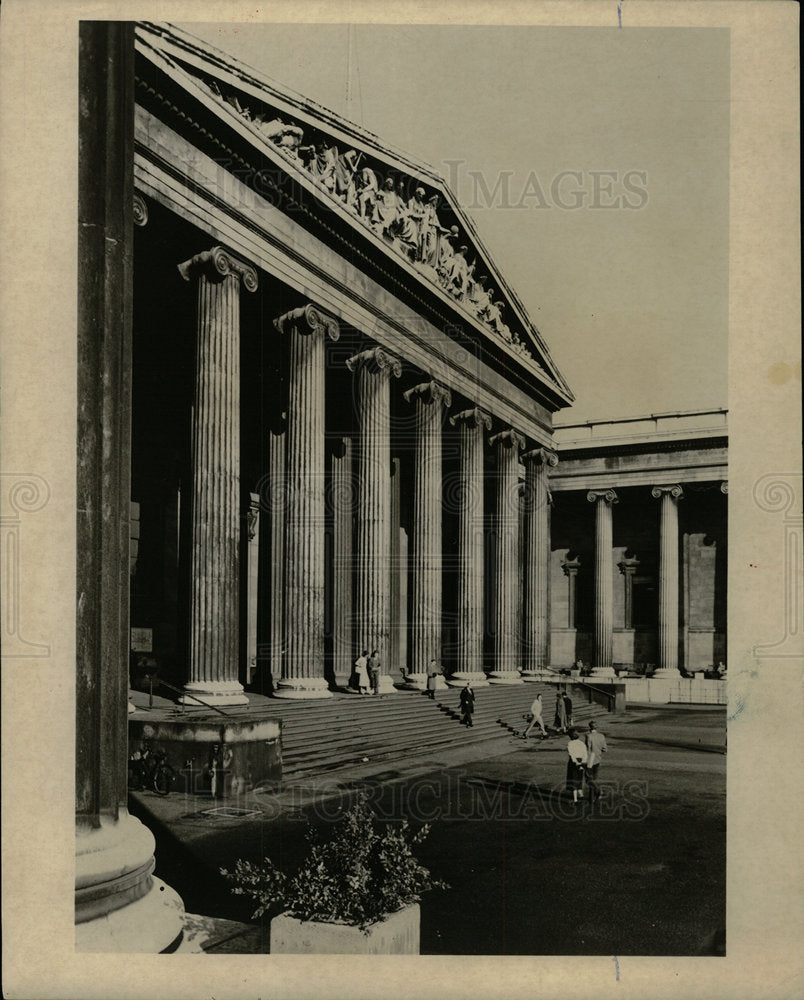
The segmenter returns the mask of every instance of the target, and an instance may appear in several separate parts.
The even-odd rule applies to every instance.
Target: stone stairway
[[[551,726],[556,689],[549,684],[536,682],[522,685],[494,686],[476,689],[474,724],[470,730],[460,724],[459,690],[453,688],[438,692],[435,701],[418,692],[404,692],[378,697],[371,696],[343,695],[328,701],[312,702],[272,701],[272,708],[282,718],[283,778],[288,781],[372,762],[398,763],[439,750],[479,744],[489,740],[507,741],[526,726],[524,716],[537,692],[541,691],[545,707],[544,716],[547,725]],[[606,714],[599,705],[581,703],[575,697],[575,723],[584,727],[588,718]]]

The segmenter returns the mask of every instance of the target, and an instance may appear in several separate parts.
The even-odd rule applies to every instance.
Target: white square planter
[[[420,954],[420,908],[418,904],[412,904],[369,926],[366,934],[360,928],[345,924],[313,921],[303,921],[283,913],[272,919],[270,929],[270,954]]]

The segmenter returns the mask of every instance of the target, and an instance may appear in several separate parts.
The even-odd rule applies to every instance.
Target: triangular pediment
[[[375,135],[310,100],[279,85],[187,33],[169,26],[145,23],[137,27],[137,51],[165,73],[223,123],[260,150],[260,155],[278,170],[292,175],[295,183],[375,243],[378,250],[425,283],[481,335],[566,405],[574,398],[551,358],[546,345],[518,297],[495,265],[474,226],[443,179],[430,167],[385,144]]]

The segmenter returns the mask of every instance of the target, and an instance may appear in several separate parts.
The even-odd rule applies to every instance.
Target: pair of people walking
[[[608,749],[604,734],[598,730],[595,721],[591,720],[586,734],[581,738],[576,729],[570,729],[567,747],[568,757],[566,777],[566,787],[573,792],[573,803],[584,798],[584,788],[588,789],[589,803],[594,803],[600,796],[600,790],[597,781],[602,755]]]
[[[573,723],[572,716],[572,712],[573,706],[570,698],[566,691],[558,691],[556,695],[556,699],[554,723],[556,728],[562,733],[566,733],[568,728],[572,728]]]

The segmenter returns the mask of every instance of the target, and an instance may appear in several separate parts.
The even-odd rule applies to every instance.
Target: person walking
[[[355,669],[357,677],[358,688],[360,695],[369,695],[368,650],[364,649],[359,657],[355,660]]]
[[[435,659],[431,660],[426,683],[427,695],[431,700],[434,700],[436,691],[438,675],[439,675],[440,671],[437,661]]]
[[[566,776],[566,787],[573,792],[573,803],[577,802],[579,798],[583,798],[583,785],[584,771],[587,759],[587,750],[585,742],[580,739],[575,729],[569,729],[569,740],[567,746],[568,758]]]
[[[564,707],[566,719],[565,722],[567,729],[573,729],[573,719],[572,715],[573,709],[573,703],[566,690],[563,694]]]
[[[539,725],[543,737],[547,737],[548,734],[544,725],[542,716],[543,710],[541,693],[538,693],[532,703],[530,709],[531,719],[522,736],[523,739],[527,739],[530,731],[536,726]]]
[[[375,696],[379,694],[380,658],[379,660],[378,651],[374,648],[368,660],[368,669],[372,691]]]
[[[600,790],[597,784],[598,773],[603,753],[608,749],[604,734],[597,729],[595,721],[590,719],[588,726],[588,731],[585,736],[585,744],[587,749],[586,776],[589,792],[590,803],[594,803],[600,796]]]
[[[461,722],[469,728],[473,728],[473,717],[475,702],[475,695],[470,683],[461,689],[460,696],[460,704],[462,715]]]
[[[562,734],[566,733],[567,723],[566,709],[564,699],[564,693],[559,690],[556,694],[556,698],[554,722],[555,726]]]

